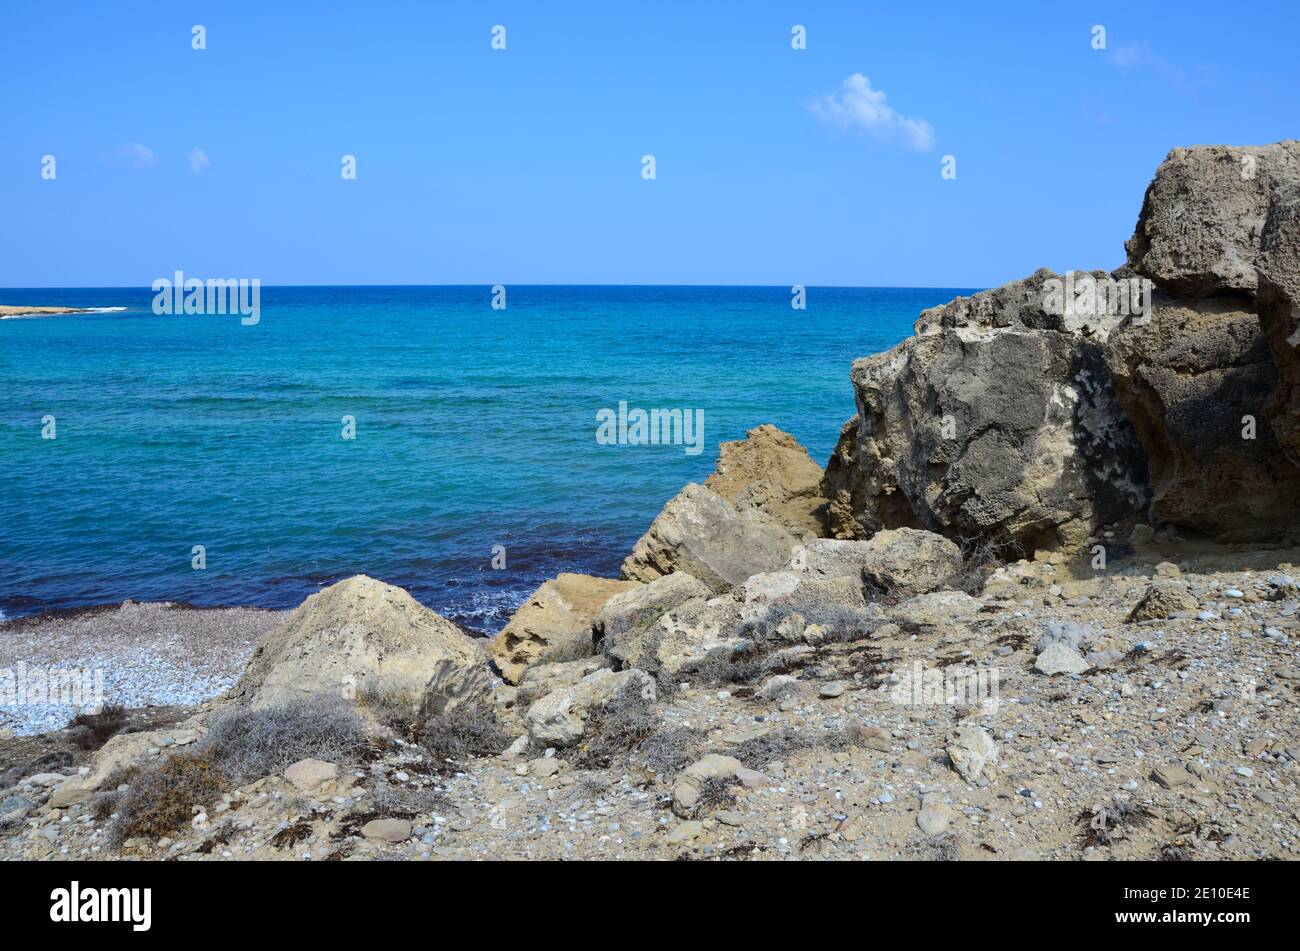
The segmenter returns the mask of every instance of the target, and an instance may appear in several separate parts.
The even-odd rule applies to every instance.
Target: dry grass
[[[232,785],[231,777],[208,756],[196,751],[172,756],[160,764],[137,775],[128,791],[121,796],[117,817],[110,830],[110,841],[115,845],[134,837],[158,838],[182,829],[189,824],[194,814],[194,807],[208,805],[218,800]]]
[[[453,771],[472,757],[495,756],[501,754],[511,742],[511,738],[500,725],[493,710],[484,704],[465,702],[453,706],[443,714],[429,718],[419,725],[415,732],[415,738],[431,757],[435,769],[441,772]]]
[[[95,751],[99,749],[125,726],[127,721],[126,712],[121,705],[106,705],[97,713],[79,713],[69,723],[67,728],[75,745],[86,751]]]
[[[612,700],[591,710],[581,743],[566,757],[574,767],[582,769],[599,769],[608,767],[619,757],[626,754],[654,734],[658,726],[658,719],[635,687],[629,686],[620,691]]]
[[[1026,557],[1024,549],[1018,542],[1008,538],[991,538],[961,537],[958,542],[962,557],[962,565],[958,572],[948,583],[946,587],[976,596],[982,591],[990,576],[1004,565]]]
[[[366,745],[365,726],[359,715],[340,698],[319,697],[311,699],[259,710],[235,709],[214,717],[205,736],[196,747],[230,776],[236,785],[243,785],[266,776],[277,775],[299,760],[313,758],[344,765],[358,758]]]

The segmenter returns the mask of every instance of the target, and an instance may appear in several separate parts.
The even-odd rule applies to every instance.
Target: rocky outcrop
[[[613,701],[623,690],[632,690],[641,700],[654,701],[656,694],[654,681],[643,671],[632,669],[616,673],[608,669],[600,669],[584,677],[575,684],[557,689],[533,703],[529,708],[525,716],[530,738],[538,747],[567,747],[577,742],[585,732],[587,718],[592,709]]]
[[[517,683],[529,665],[559,663],[589,657],[594,651],[591,624],[606,602],[616,595],[638,586],[635,582],[601,578],[571,573],[561,573],[558,577],[542,584],[515,613],[502,631],[489,645],[489,654],[508,683]]]
[[[923,320],[925,332],[885,353],[854,362],[852,377],[859,410],[857,426],[846,429],[829,469],[823,490],[831,500],[831,533],[837,537],[864,537],[886,528],[921,527],[956,539],[997,538],[1013,541],[1027,551],[1080,543],[1098,525],[1145,502],[1143,461],[1130,427],[1114,409],[1114,396],[1098,339],[1074,333],[1030,328],[1019,322],[1001,326],[944,326],[943,316]],[[974,309],[995,324],[1023,317],[989,303]]]
[[[1278,371],[1278,386],[1265,409],[1275,436],[1291,460],[1300,464],[1300,181],[1279,188],[1274,194],[1261,238],[1261,253],[1257,263],[1257,300],[1260,323]]]
[[[1171,151],[1147,192],[1125,267],[1113,273],[1040,271],[1030,277],[923,312],[912,337],[886,353],[856,361],[851,372],[859,414],[844,427],[823,479],[830,537],[852,540],[893,528],[925,528],[953,539],[1010,542],[1024,551],[1077,548],[1107,525],[1131,519],[1202,533],[1223,542],[1275,539],[1300,527],[1300,330],[1296,329],[1300,289],[1300,141],[1260,147],[1201,147]]]
[[[721,443],[719,457],[714,473],[703,484],[739,509],[755,508],[771,516],[796,537],[812,536],[819,537],[824,534],[826,499],[822,497],[820,488],[823,472],[794,437],[771,425],[762,425],[749,431],[745,439]]]
[[[1257,286],[1256,261],[1272,195],[1278,184],[1300,180],[1300,141],[1288,141],[1259,147],[1204,146],[1173,149],[1161,165],[1147,191],[1133,237],[1127,244],[1129,263],[1135,273],[1151,278],[1165,290],[1186,297],[1203,297],[1224,294],[1253,294]]]
[[[1265,418],[1265,405],[1278,386],[1278,373],[1250,301],[1237,295],[1186,301],[1157,293],[1151,321],[1128,323],[1110,336],[1106,353],[1119,398],[1146,451],[1152,493],[1149,514],[1153,522],[1196,531],[1224,542],[1261,540],[1283,533],[1300,521],[1300,471],[1286,458]]]
[[[353,700],[360,693],[372,692],[409,700],[413,708],[436,714],[463,700],[484,697],[490,685],[485,657],[473,641],[453,624],[414,600],[406,591],[360,574],[313,594],[289,615],[284,625],[259,643],[231,697],[256,708],[277,706],[324,693]]]
[[[789,569],[820,579],[850,577],[860,584],[866,598],[901,601],[942,587],[961,569],[962,557],[958,545],[932,532],[903,528],[878,532],[868,541],[821,539],[796,547],[789,564]]]
[[[658,623],[664,615],[688,601],[706,601],[712,594],[710,589],[692,576],[683,572],[676,572],[616,595],[607,602],[597,617],[593,629],[601,652],[622,667],[631,666],[646,667],[656,652],[662,633]]]
[[[758,508],[747,506],[736,507],[712,490],[697,484],[690,484],[664,507],[622,566],[622,578],[646,582],[680,571],[690,574],[716,592],[722,592],[742,583],[753,574],[774,569],[784,563],[798,540],[772,516]]]

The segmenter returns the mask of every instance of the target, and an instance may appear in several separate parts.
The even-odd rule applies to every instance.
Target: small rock
[[[1034,666],[1037,671],[1048,676],[1061,673],[1070,674],[1079,674],[1089,669],[1087,661],[1074,649],[1063,643],[1052,643],[1036,659]]]
[[[365,838],[389,842],[394,844],[403,842],[410,838],[412,830],[412,824],[407,820],[388,818],[371,820],[362,827],[361,833]]]

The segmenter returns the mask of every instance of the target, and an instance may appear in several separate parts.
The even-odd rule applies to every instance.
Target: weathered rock
[[[962,723],[955,732],[947,747],[947,752],[954,768],[967,782],[974,783],[979,779],[987,766],[997,761],[998,755],[995,743],[986,731],[974,723]]]
[[[686,768],[678,777],[674,784],[673,793],[673,810],[677,815],[688,818],[694,814],[702,784],[708,779],[734,779],[743,767],[739,760],[732,757],[716,754],[709,754]]]
[[[516,689],[515,703],[525,709],[538,699],[563,687],[572,686],[591,673],[611,666],[608,658],[599,655],[572,661],[550,664],[533,665],[525,670]]]
[[[687,667],[704,659],[714,651],[731,649],[741,641],[740,630],[743,613],[742,605],[730,596],[724,595],[706,600],[695,598],[683,603],[660,619],[652,632],[653,638],[643,643],[647,650],[641,656],[648,668],[655,671],[675,675]]]
[[[788,568],[821,579],[852,577],[861,580],[865,596],[872,599],[902,600],[943,587],[960,570],[962,559],[958,545],[932,532],[904,528],[880,531],[867,541],[820,539],[795,548]]]
[[[391,818],[382,818],[369,821],[360,830],[363,837],[370,839],[396,844],[406,841],[412,835],[412,825],[408,820]]]
[[[917,826],[928,835],[939,835],[947,830],[955,817],[955,813],[951,807],[944,804],[937,804],[924,807],[917,813]]]
[[[338,775],[338,767],[332,763],[312,758],[307,758],[294,763],[285,770],[284,777],[288,782],[301,792],[311,792],[327,782],[334,780]]]
[[[1188,296],[1205,296],[1255,291],[1257,284],[1255,266],[1271,194],[1278,183],[1300,180],[1300,142],[1286,141],[1271,145],[1238,147],[1212,146],[1173,149],[1158,169],[1147,191],[1133,238],[1127,244],[1129,262],[1134,271],[1150,278],[1169,291]]]
[[[1300,462],[1300,185],[1290,184],[1275,191],[1261,238],[1261,253],[1257,263],[1258,286],[1257,302],[1261,327],[1279,374],[1278,385],[1265,407],[1273,432],[1292,462]]]
[[[738,509],[720,495],[701,485],[690,484],[665,506],[622,565],[622,576],[626,579],[648,582],[674,572],[688,572],[717,593],[744,583],[752,575],[779,568],[787,559],[798,540],[771,516],[757,508],[745,506]]]
[[[484,655],[471,639],[450,622],[418,603],[406,591],[359,574],[310,596],[289,615],[284,625],[264,639],[258,646],[231,696],[256,708],[275,706],[323,693],[348,698],[370,691],[410,700],[411,706],[435,715],[464,700],[486,697],[490,684]]]
[[[529,665],[567,662],[591,656],[594,652],[592,625],[598,613],[611,598],[637,587],[634,582],[601,578],[571,573],[561,573],[557,578],[544,582],[515,613],[500,634],[491,642],[489,653],[505,680],[516,684]]]
[[[530,706],[525,717],[531,739],[539,746],[567,747],[577,742],[585,732],[586,718],[591,709],[611,701],[625,688],[631,688],[645,701],[653,701],[656,697],[654,680],[642,670],[630,669],[616,673],[606,668],[583,677],[576,685],[561,688],[539,699]]]
[[[1096,633],[1090,626],[1068,621],[1048,621],[1035,647],[1036,653],[1041,653],[1054,644],[1061,644],[1076,652],[1081,652],[1087,649],[1096,638]]]
[[[1043,267],[1027,278],[967,297],[958,297],[948,303],[922,311],[914,326],[915,336],[926,336],[957,328],[978,329],[1017,329],[1046,330],[1091,336],[1101,339],[1118,323],[1119,316],[1102,308],[1077,311],[1073,308],[1047,306],[1051,281],[1064,282],[1066,277]],[[1082,282],[1085,277],[1099,282],[1111,277],[1106,271],[1096,270],[1072,274],[1072,279]],[[1130,297],[1128,302],[1131,307],[1139,303]]]
[[[1101,523],[1145,507],[1145,473],[1139,445],[1115,404],[1108,372],[1098,341],[1080,334],[1012,327],[998,328],[959,326],[911,338],[886,353],[855,361],[852,375],[859,412],[857,426],[847,428],[828,468],[822,491],[830,498],[831,533],[837,537],[865,536],[884,528],[925,528],[952,538],[1002,538],[1028,551],[1080,544]]]
[[[1168,618],[1180,612],[1192,612],[1197,610],[1199,606],[1197,599],[1181,583],[1172,581],[1156,581],[1151,583],[1141,598],[1129,614],[1128,621],[1132,623],[1150,620],[1159,620]]]
[[[888,609],[888,616],[890,620],[910,630],[926,631],[958,625],[973,618],[980,606],[980,602],[965,592],[957,591],[937,591],[911,598]]]
[[[1089,669],[1089,664],[1078,651],[1063,643],[1053,643],[1039,654],[1034,664],[1035,670],[1045,675],[1064,674],[1079,674]]]
[[[1172,789],[1190,782],[1192,778],[1190,773],[1184,767],[1174,764],[1167,764],[1156,767],[1153,771],[1152,779],[1166,788]]]
[[[600,651],[621,666],[645,666],[657,647],[659,636],[658,623],[665,614],[692,599],[706,600],[713,594],[710,589],[692,576],[684,572],[675,572],[644,584],[639,584],[610,598],[596,617],[593,629]]]
[[[791,436],[774,426],[765,424],[750,430],[744,440],[721,443],[719,457],[714,473],[703,484],[739,509],[749,507],[756,508],[773,517],[797,538],[807,535],[819,536],[824,533],[826,500],[821,496],[820,487],[823,471],[809,456],[806,449]]]
[[[1225,297],[1203,300],[1178,300],[1157,292],[1150,322],[1129,322],[1111,334],[1105,351],[1117,393],[1146,451],[1152,495],[1149,509],[1152,522],[1199,531],[1223,542],[1268,540],[1282,535],[1300,523],[1300,470],[1285,456],[1265,418],[1265,405],[1278,386],[1278,371],[1248,299]]]

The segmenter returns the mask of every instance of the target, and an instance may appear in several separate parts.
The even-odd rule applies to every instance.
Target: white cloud
[[[156,166],[159,161],[158,156],[148,147],[139,143],[134,143],[119,150],[121,155],[137,168],[144,168]]]
[[[882,142],[897,143],[918,151],[928,150],[935,145],[935,134],[932,125],[924,119],[900,115],[888,104],[884,91],[873,88],[867,76],[856,72],[845,80],[840,91],[819,98],[810,105],[811,111],[820,118],[846,128],[855,127],[865,130]]]
[[[1116,47],[1110,52],[1109,60],[1115,67],[1123,69],[1151,69],[1172,83],[1181,84],[1184,78],[1183,71],[1166,60],[1155,52],[1147,41],[1132,41]]]
[[[210,160],[202,150],[201,148],[196,147],[188,153],[188,160],[191,172],[194,174],[201,174],[203,170],[210,166]]]

